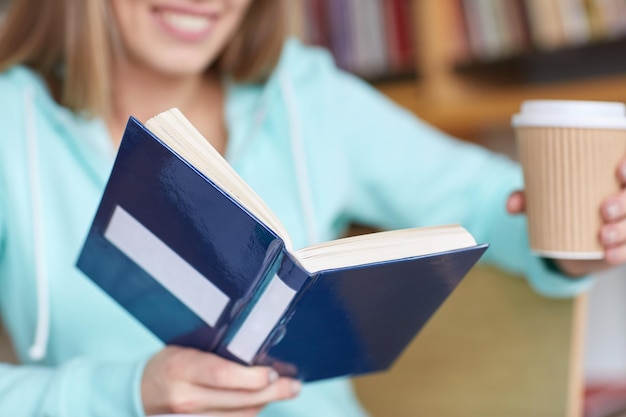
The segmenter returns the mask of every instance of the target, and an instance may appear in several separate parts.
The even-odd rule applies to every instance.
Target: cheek
[[[237,8],[245,12],[250,5],[255,0],[230,0],[230,5],[235,8]],[[260,1],[264,1],[266,0],[262,0]],[[290,0],[288,1],[292,1],[294,0]]]
[[[139,8],[140,4],[138,1],[128,0],[110,0],[110,9],[115,25],[120,33],[120,36],[128,34],[128,32],[132,32],[132,28],[137,25],[142,12]]]
[[[139,2],[127,0],[113,0],[111,2],[117,36],[121,44],[127,53],[131,55],[145,47],[151,36],[150,32],[152,29],[150,20],[151,14],[147,9],[139,10],[138,7],[133,7]]]
[[[219,42],[221,45],[217,48],[220,49],[227,44],[229,39],[238,31],[244,18],[251,0],[233,0],[229,2],[228,13],[225,14],[221,23],[213,35],[215,35],[213,40]]]
[[[229,0],[229,8],[234,19],[238,21],[242,20],[249,8],[253,0]],[[290,1],[295,1],[293,0],[287,0]]]

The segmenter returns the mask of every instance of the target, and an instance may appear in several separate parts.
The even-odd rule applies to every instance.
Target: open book
[[[77,264],[81,270],[164,342],[200,348],[242,363],[272,365],[281,373],[307,381],[372,372],[388,368],[485,251],[488,245],[477,245],[473,237],[459,225],[386,231],[341,239],[294,250],[288,234],[275,215],[211,145],[176,108],[153,117],[145,125],[130,117],[106,188]]]

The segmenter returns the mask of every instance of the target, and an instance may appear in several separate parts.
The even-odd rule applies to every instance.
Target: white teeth
[[[180,31],[195,32],[199,32],[208,29],[211,24],[211,20],[209,18],[202,16],[170,12],[164,12],[162,15],[165,22]]]

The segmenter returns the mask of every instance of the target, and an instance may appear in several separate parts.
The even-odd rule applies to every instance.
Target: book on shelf
[[[347,15],[350,20],[352,55],[352,67],[348,69],[364,76],[377,77],[386,74],[388,70],[384,22],[383,6],[377,1],[370,1],[364,2],[360,0],[349,0],[347,3],[348,9],[351,13]]]
[[[454,0],[449,12],[453,15],[452,20],[461,28],[456,30],[464,39],[457,40],[468,52],[464,54],[456,54],[466,61],[488,61],[537,52],[548,53],[607,42],[622,38],[626,35],[626,3],[622,0],[512,0],[508,1],[494,0]]]
[[[369,0],[364,2],[359,0],[290,0],[287,9],[287,16],[290,33],[302,39],[305,43],[325,47],[331,52],[338,66],[343,69],[370,80],[374,80],[415,75],[415,49],[417,44],[412,26],[413,16],[413,0]]]
[[[415,70],[415,58],[414,54],[415,44],[415,34],[412,28],[412,9],[410,1],[404,0],[385,0],[382,5],[384,12],[384,25],[387,55],[387,59],[388,71],[393,74],[405,74]]]
[[[479,243],[460,225],[453,225],[386,231],[345,238],[295,249],[285,228],[264,202],[178,110],[173,109],[157,115],[144,124],[130,117],[107,186],[77,262],[79,269],[164,342],[210,351],[241,363],[273,366],[282,374],[310,381],[387,369],[451,293],[488,246]]]

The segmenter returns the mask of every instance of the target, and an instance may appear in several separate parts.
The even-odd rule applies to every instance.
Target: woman
[[[604,227],[618,237],[606,245],[607,262],[555,262],[556,268],[529,253],[523,217],[509,216],[504,207],[515,213],[523,211],[523,194],[508,195],[522,184],[518,166],[472,145],[453,140],[391,104],[360,81],[337,70],[326,53],[289,41],[283,45],[278,20],[280,0],[69,0],[63,3],[32,0],[14,0],[0,35],[0,179],[0,312],[23,365],[0,365],[0,416],[134,416],[171,412],[229,416],[293,416],[364,416],[345,379],[304,386],[262,367],[245,368],[207,353],[176,347],[165,347],[77,270],[74,264],[98,203],[129,114],[143,121],[167,108],[179,107],[264,199],[288,229],[296,247],[340,236],[352,221],[390,228],[458,222],[464,224],[479,241],[492,243],[485,259],[513,272],[526,274],[532,287],[547,295],[568,296],[587,289],[590,278],[567,279],[560,272],[578,276],[626,260],[624,215],[626,197],[613,195],[604,209],[613,215]]]

